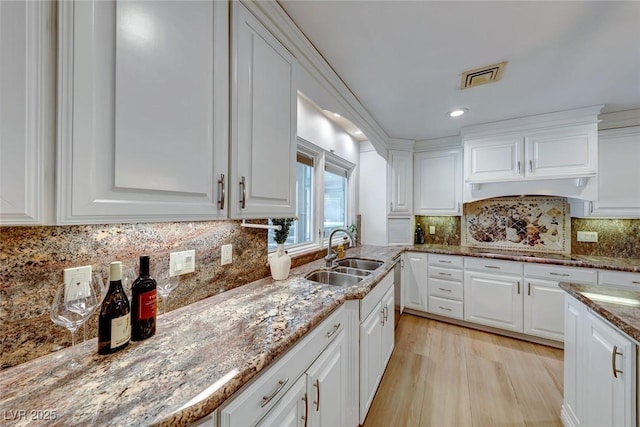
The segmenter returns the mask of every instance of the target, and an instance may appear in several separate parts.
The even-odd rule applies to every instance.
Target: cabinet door
[[[537,279],[525,278],[526,293],[524,299],[524,333],[554,340],[563,341],[564,335],[564,296],[565,292],[559,288],[558,282],[548,281]]]
[[[295,84],[295,59],[269,31],[239,2],[233,2],[232,37],[231,153],[231,167],[232,171],[231,190],[232,195],[231,212],[233,218],[295,217],[296,110],[297,88]]]
[[[546,130],[529,134],[525,137],[525,176],[529,178],[586,176],[592,176],[596,174],[597,151],[597,123],[592,125],[569,126],[563,128]]]
[[[504,136],[465,141],[464,146],[465,182],[490,182],[520,179],[524,176],[524,166],[522,162],[523,155],[522,151],[523,143],[523,137],[518,135],[512,136]]]
[[[51,41],[54,37],[53,8],[55,3],[24,1],[0,2],[0,51],[2,55],[0,72],[0,225],[13,225],[43,224],[53,222],[53,183],[55,135],[54,114],[55,83],[54,78],[54,51]]]
[[[382,357],[381,362],[381,375],[383,374],[391,356],[394,348],[394,334],[395,330],[394,307],[394,290],[392,287],[381,302],[383,318],[381,343],[381,353]]]
[[[427,253],[415,253],[409,252],[403,254],[404,260],[403,280],[405,307],[426,312],[428,309],[427,303],[428,293],[427,289],[428,277]]]
[[[593,204],[593,211],[590,216],[618,217],[635,218],[640,218],[640,169],[637,165],[640,158],[640,126],[600,131],[598,135],[598,172],[597,176],[598,198]]]
[[[504,329],[519,332],[523,332],[523,314],[522,283],[521,279],[509,276],[492,275],[474,272],[472,273],[466,272],[464,283],[464,320]]]
[[[627,338],[592,313],[586,312],[585,327],[584,351],[585,355],[584,376],[584,410],[583,425],[590,426],[630,427],[636,425],[636,346]]]
[[[291,388],[257,425],[260,427],[302,427],[308,425],[306,419],[310,410],[306,388],[306,378],[303,374]]]
[[[582,392],[583,370],[583,361],[584,357],[583,346],[584,337],[583,336],[584,308],[583,304],[566,294],[564,304],[565,321],[564,366],[562,418],[566,421],[565,425],[573,426],[577,426],[581,425],[580,421],[583,417],[583,396]]]
[[[460,149],[445,150],[416,153],[414,157],[414,213],[418,215],[461,215],[462,171],[462,154]]]
[[[372,402],[382,375],[381,367],[382,363],[381,344],[382,346],[382,325],[383,315],[380,302],[378,303],[372,312],[360,325],[360,422],[363,423],[369,408]]]
[[[60,1],[59,47],[60,66],[59,79],[59,197],[58,214],[60,223],[79,223],[151,221],[218,218],[227,216],[218,201],[224,189],[217,181],[226,173],[228,161],[228,16],[226,2],[194,1],[187,2],[115,1]]]
[[[411,152],[390,150],[388,161],[388,183],[389,215],[409,215],[412,213],[413,183],[413,153]]]
[[[346,373],[346,342],[344,329],[319,357],[307,371],[307,393],[309,400],[309,406],[310,426],[345,426],[345,418],[346,382],[347,378]]]

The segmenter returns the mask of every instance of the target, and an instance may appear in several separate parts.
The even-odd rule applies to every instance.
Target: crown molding
[[[598,129],[601,130],[635,126],[640,126],[640,109],[635,109],[633,110],[629,110],[617,112],[600,114],[599,119]]]

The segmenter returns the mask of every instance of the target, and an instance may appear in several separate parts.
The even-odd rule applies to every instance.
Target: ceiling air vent
[[[461,89],[469,88],[481,85],[498,81],[502,76],[502,74],[507,62],[500,62],[502,63],[495,64],[472,70],[464,72],[462,75],[461,84]]]

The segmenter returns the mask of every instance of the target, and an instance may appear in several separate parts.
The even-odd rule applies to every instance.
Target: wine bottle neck
[[[149,264],[150,264],[149,260],[150,260],[149,256],[141,256],[140,259],[140,277],[148,277],[149,275]]]

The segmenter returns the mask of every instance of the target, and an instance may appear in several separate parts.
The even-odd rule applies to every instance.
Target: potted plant
[[[272,278],[275,280],[283,280],[287,278],[289,274],[291,263],[291,259],[284,249],[284,245],[287,239],[291,225],[298,218],[274,218],[270,220],[274,226],[280,226],[280,229],[274,229],[274,240],[277,244],[277,248],[276,253],[272,255],[269,262]]]

